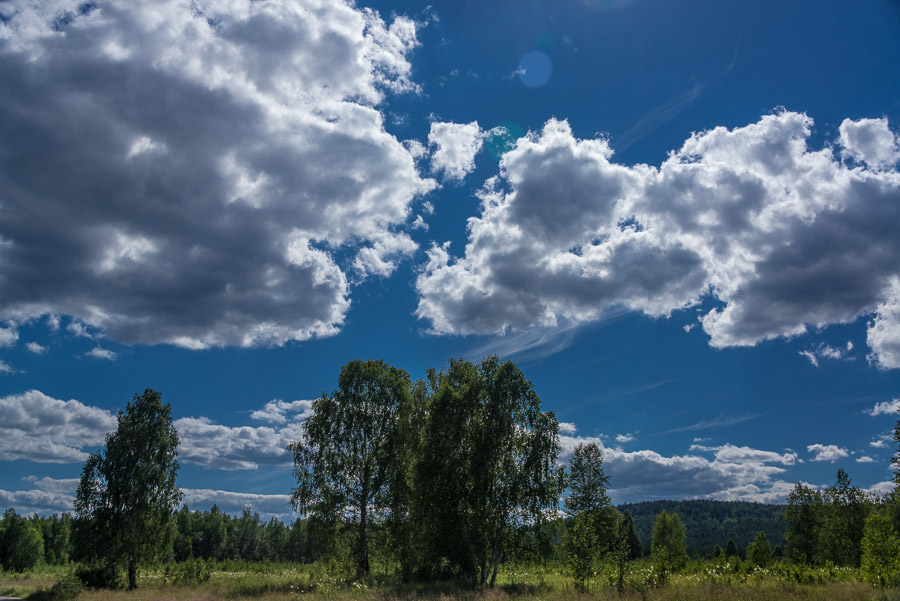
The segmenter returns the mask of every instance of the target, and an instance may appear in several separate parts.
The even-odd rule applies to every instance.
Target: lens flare
[[[532,50],[524,55],[520,61],[517,72],[521,81],[528,87],[540,87],[547,83],[553,73],[552,61],[546,53],[540,50]]]
[[[505,153],[514,148],[518,139],[524,137],[526,132],[523,127],[516,123],[508,121],[505,121],[494,127],[489,131],[484,144],[485,149],[494,160],[499,162]]]

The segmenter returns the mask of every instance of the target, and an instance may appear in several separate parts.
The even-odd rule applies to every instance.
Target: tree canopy
[[[178,437],[173,425],[170,404],[163,404],[161,393],[148,388],[140,395],[136,394],[123,411],[119,410],[117,429],[106,437],[105,447],[89,457],[84,465],[75,500],[76,534],[83,559],[104,561],[113,566],[122,561],[127,562],[129,589],[136,588],[137,567],[143,561],[157,557],[169,548],[174,530],[170,527],[173,513],[182,496],[176,484],[178,468],[177,453]]]
[[[313,415],[302,425],[303,438],[288,445],[294,457],[294,473],[298,483],[291,496],[294,508],[326,523],[335,523],[347,519],[356,525],[357,577],[369,574],[369,524],[373,517],[385,518],[391,506],[391,486],[394,472],[402,468],[396,464],[401,444],[399,426],[401,413],[410,400],[410,378],[407,372],[378,361],[357,361],[346,364],[341,370],[337,390],[324,395],[313,403]]]

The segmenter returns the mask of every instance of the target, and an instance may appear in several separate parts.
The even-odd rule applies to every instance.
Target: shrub
[[[94,562],[87,564],[79,564],[75,571],[75,575],[83,584],[87,588],[121,588],[121,580],[120,575],[115,565],[104,562]]]
[[[83,583],[74,571],[70,571],[57,581],[50,589],[50,597],[55,600],[60,601],[72,601],[80,595],[84,588]]]

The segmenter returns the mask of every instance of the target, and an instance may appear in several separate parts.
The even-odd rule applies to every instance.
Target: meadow
[[[226,561],[169,563],[142,571],[137,590],[113,589],[82,589],[70,585],[72,568],[64,566],[42,566],[23,573],[0,572],[0,595],[42,601],[77,599],[84,601],[206,601],[236,599],[261,599],[275,601],[546,601],[616,600],[667,601],[823,601],[900,600],[900,588],[882,589],[864,582],[858,570],[828,566],[814,568],[778,563],[762,569],[736,558],[726,560],[693,561],[661,583],[650,561],[632,561],[628,566],[622,590],[617,587],[613,566],[604,564],[587,584],[586,590],[580,590],[562,566],[509,566],[498,575],[497,587],[491,588],[471,588],[451,581],[422,584],[400,582],[390,577],[375,574],[363,580],[354,579],[350,567],[331,563],[309,564]]]

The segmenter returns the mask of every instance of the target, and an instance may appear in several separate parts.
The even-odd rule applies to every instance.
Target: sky
[[[614,502],[695,498],[783,503],[796,482],[827,487],[843,467],[856,485],[880,493],[891,488],[892,429],[900,415],[900,34],[900,5],[893,1],[773,0],[444,0],[427,5],[405,0],[192,0],[127,1],[0,0],[0,507],[45,514],[70,510],[83,461],[99,449],[132,395],[154,387],[170,405],[181,442],[179,484],[191,509],[253,510],[290,520],[291,460],[285,446],[296,439],[316,397],[334,389],[341,366],[354,359],[383,359],[418,378],[456,356],[476,361],[493,354],[516,362],[561,423],[562,462],[580,441],[601,444]]]

